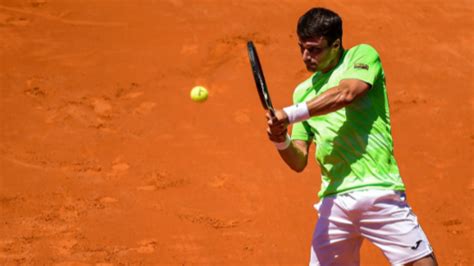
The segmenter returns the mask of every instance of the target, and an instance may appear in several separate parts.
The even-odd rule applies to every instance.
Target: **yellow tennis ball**
[[[196,86],[191,90],[190,95],[191,99],[196,102],[205,102],[208,97],[208,93],[207,89],[202,86]]]

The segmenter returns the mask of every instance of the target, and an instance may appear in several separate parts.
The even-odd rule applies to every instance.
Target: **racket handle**
[[[276,117],[275,114],[275,112],[273,108],[271,107],[267,110],[269,110],[271,117]]]

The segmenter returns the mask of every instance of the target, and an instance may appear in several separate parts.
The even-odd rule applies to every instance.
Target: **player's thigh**
[[[360,266],[360,248],[362,244],[363,238],[361,237],[352,237],[354,238],[344,239],[339,242],[334,242],[329,245],[320,245],[316,239],[314,239],[311,248],[310,255],[310,261],[309,265],[314,266],[344,265],[351,266]]]
[[[319,214],[319,218],[314,231],[312,240],[310,265],[359,265],[360,259],[359,253],[362,242],[362,238],[347,211],[342,208],[343,204],[338,204],[339,198],[330,197],[325,199],[316,206]]]
[[[433,252],[432,248],[415,215],[405,200],[405,193],[392,191],[386,193],[375,199],[371,207],[362,214],[360,221],[360,226],[361,234],[381,249],[392,265],[401,265],[415,261],[427,256]]]

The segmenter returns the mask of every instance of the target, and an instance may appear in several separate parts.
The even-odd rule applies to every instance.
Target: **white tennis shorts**
[[[319,218],[313,236],[311,252],[310,265],[342,265],[347,266],[360,264],[360,249],[363,238],[367,239],[380,248],[392,265],[402,265],[423,258],[433,252],[426,236],[419,224],[416,217],[407,203],[404,192],[388,190],[361,190],[324,198],[315,206],[319,214]]]

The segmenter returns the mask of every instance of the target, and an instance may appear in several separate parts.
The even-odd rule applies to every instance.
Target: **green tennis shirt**
[[[308,101],[339,84],[342,79],[357,79],[372,85],[366,94],[347,106],[329,114],[313,117],[305,121],[293,124],[291,139],[309,141],[313,140],[316,144],[316,159],[320,165],[322,177],[321,191],[317,194],[321,198],[331,195],[344,193],[355,190],[368,189],[382,189],[405,190],[394,155],[390,121],[389,107],[384,73],[379,56],[374,48],[366,44],[362,44],[345,51],[336,67],[327,73],[316,72],[308,79],[297,86],[293,95],[294,104]]]

